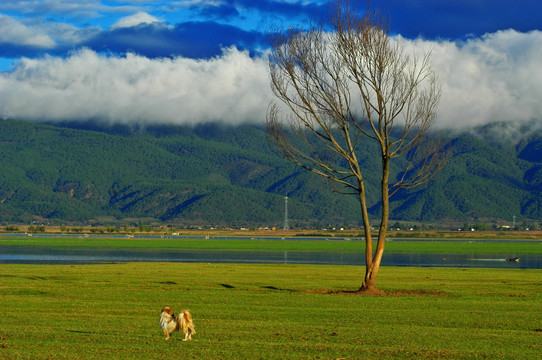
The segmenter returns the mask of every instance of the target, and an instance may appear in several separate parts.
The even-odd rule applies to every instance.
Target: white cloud
[[[183,0],[185,1],[181,1],[177,2],[178,5],[186,7],[192,7],[197,6],[201,7],[210,6],[220,6],[224,4],[225,2],[221,0]]]
[[[542,68],[540,64],[542,57],[542,32],[536,31],[525,33],[520,33],[513,30],[507,30],[485,35],[481,38],[474,38],[460,44],[450,42],[430,43],[418,41],[416,45],[426,47],[430,45],[433,49],[433,66],[442,84],[443,94],[439,109],[439,123],[445,126],[459,127],[477,125],[495,121],[528,121],[533,119],[542,120]]]
[[[64,23],[40,20],[41,19],[33,19],[28,21],[28,25],[32,26],[32,28],[46,34],[56,42],[57,46],[66,46],[68,47],[77,46],[85,41],[90,39],[103,31],[100,27],[87,26],[83,28],[79,28],[69,23]]]
[[[268,104],[271,99],[267,63],[263,57],[252,58],[245,52],[230,48],[220,57],[204,60],[182,58],[166,59],[151,59],[131,54],[124,57],[106,57],[89,50],[78,51],[66,59],[47,57],[35,60],[23,59],[13,71],[0,74],[0,118],[15,118],[39,121],[100,119],[119,123],[195,123],[222,120],[235,124],[250,121],[263,123]],[[461,127],[483,124],[493,121],[528,121],[534,119],[542,122],[542,81],[542,32],[519,33],[510,29],[460,43],[446,42],[411,41],[414,47],[422,49],[433,48],[433,65],[443,88],[437,124],[444,127]]]
[[[64,46],[67,47],[75,46],[91,38],[102,31],[100,28],[87,26],[81,29],[71,24],[44,20],[39,18],[33,18],[21,22],[9,16],[0,14],[0,43],[9,44],[19,47],[26,47],[46,49],[49,50]]]
[[[222,57],[206,60],[197,60],[182,58],[153,60],[140,56],[129,54],[125,57],[109,57],[101,56],[90,50],[82,50],[65,59],[49,57],[38,60],[23,59],[13,72],[0,74],[0,117],[25,119],[39,121],[100,119],[112,122],[129,123],[173,123],[186,124],[220,120],[237,124],[249,121],[263,122],[270,95],[266,61],[252,58],[247,53],[229,48]]]
[[[161,22],[159,19],[147,13],[143,12],[139,12],[130,16],[124,17],[120,19],[111,26],[111,30],[119,28],[127,28],[134,27],[141,24],[150,24],[154,23]]]
[[[36,27],[32,26],[28,26],[8,16],[0,14],[0,42],[12,44],[44,48],[53,48],[56,44],[52,38]]]
[[[85,19],[99,17],[102,13],[113,12],[119,12],[126,13],[135,11],[135,7],[128,5],[106,5],[100,0],[11,0],[7,1],[0,1],[0,11],[14,13],[23,14],[28,16],[41,17],[45,17],[62,15],[77,19]]]

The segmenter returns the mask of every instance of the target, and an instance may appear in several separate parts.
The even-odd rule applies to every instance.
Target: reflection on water
[[[0,246],[0,263],[30,263],[53,264],[81,264],[111,262],[197,262],[220,263],[274,263],[307,264],[366,265],[363,253],[268,251],[255,252],[241,251],[150,251],[86,249],[82,250],[48,248],[44,247],[34,248],[27,246]],[[386,252],[382,261],[383,266],[455,267],[527,268],[536,269],[542,268],[542,255],[522,255],[519,262],[507,261],[507,255],[501,254],[477,254],[473,255],[465,254],[411,254]]]

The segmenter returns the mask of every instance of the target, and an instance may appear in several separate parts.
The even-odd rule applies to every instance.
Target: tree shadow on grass
[[[260,288],[270,290],[277,291],[294,292],[299,292],[298,290],[283,288],[278,288],[274,286],[260,286]]]
[[[445,292],[416,289],[404,290],[389,290],[373,289],[368,291],[366,290],[355,290],[333,289],[319,289],[301,290],[282,288],[270,285],[263,285],[259,287],[262,289],[284,292],[314,294],[330,295],[353,296],[389,296],[393,297],[410,296],[423,296],[450,297],[452,295]],[[233,286],[225,284],[219,284],[227,288],[233,288]]]
[[[66,329],[67,332],[82,334],[92,334],[94,333],[90,331],[86,331],[74,330]]]
[[[315,290],[308,290],[304,293],[333,295],[354,296],[391,296],[395,297],[406,296],[449,296],[449,294],[440,291],[418,290],[383,290],[379,289],[365,290],[340,290],[320,289]]]

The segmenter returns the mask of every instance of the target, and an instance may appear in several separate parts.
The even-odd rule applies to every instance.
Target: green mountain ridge
[[[196,126],[160,126],[143,129],[103,128],[95,124],[43,124],[4,119],[0,124],[0,146],[3,168],[0,177],[0,223],[114,223],[139,222],[183,225],[244,226],[281,226],[284,218],[284,196],[288,196],[289,221],[292,225],[304,227],[329,226],[356,226],[360,224],[360,213],[355,197],[334,193],[330,184],[282,159],[269,148],[264,127],[253,125],[231,126],[216,124]],[[478,129],[478,136],[458,134],[449,139],[452,155],[447,165],[430,182],[412,190],[398,192],[392,199],[390,219],[409,221],[463,221],[525,219],[541,220],[542,216],[542,132],[534,132],[513,144],[500,141],[495,136],[497,126]],[[359,149],[369,154],[358,157],[365,160],[368,199],[374,219],[378,217],[379,207],[377,191],[379,178],[378,160],[370,155],[371,146]],[[399,161],[395,166],[396,174],[401,170]]]

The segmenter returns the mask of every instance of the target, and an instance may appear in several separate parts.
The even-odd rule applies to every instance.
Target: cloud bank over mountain
[[[264,58],[251,58],[247,53],[233,48],[225,50],[221,57],[205,60],[182,58],[151,59],[133,54],[122,57],[106,57],[87,49],[75,52],[68,58],[45,57],[37,60],[23,59],[13,72],[0,74],[0,112],[3,118],[15,118],[35,121],[98,120],[114,123],[131,124],[191,124],[214,121],[223,121],[235,124],[246,122],[262,121],[270,95],[266,66]]]
[[[483,124],[496,121],[524,121],[537,120],[542,122],[542,104],[539,100],[542,96],[542,69],[539,64],[542,57],[542,32],[536,31],[522,33],[512,30],[507,30],[485,35],[480,38],[474,38],[459,44],[451,42],[432,42],[434,68],[443,86],[443,93],[439,110],[440,123],[446,126],[458,127]]]
[[[158,123],[191,124],[214,121],[223,121],[234,124],[246,122],[264,122],[267,106],[271,99],[266,54],[255,54],[232,46],[221,50],[219,55],[204,59],[177,56],[151,57],[129,53],[125,55],[111,55],[101,54],[90,48],[73,51],[66,57],[47,55],[37,58],[22,58],[11,72],[0,73],[0,117],[24,119],[34,121],[99,120],[115,123],[153,124]],[[458,127],[478,125],[494,121],[515,121],[542,120],[542,69],[539,64],[542,57],[542,31],[533,31],[525,33],[507,29],[462,41],[434,40],[405,40],[411,46],[422,51],[432,49],[433,66],[443,87],[438,124],[443,127]],[[141,14],[126,20],[128,25],[147,26],[156,19]],[[28,41],[51,47],[50,40],[37,34],[33,37],[28,34]],[[116,24],[114,31],[124,31],[123,22]]]
[[[266,57],[267,48],[266,32],[291,26],[305,28],[316,18],[329,16],[328,0],[185,0],[174,1],[74,0],[51,0],[43,1],[15,0],[0,2],[0,118],[14,118],[35,121],[74,121],[96,120],[113,123],[136,124],[172,123],[190,124],[214,121],[262,123],[271,98]],[[434,68],[443,86],[438,125],[462,127],[496,121],[542,121],[542,77],[539,64],[542,54],[541,1],[441,0],[436,7],[434,0],[373,0],[370,5],[390,16],[390,32],[419,50],[432,49]],[[366,2],[352,2],[361,16],[367,11]]]

